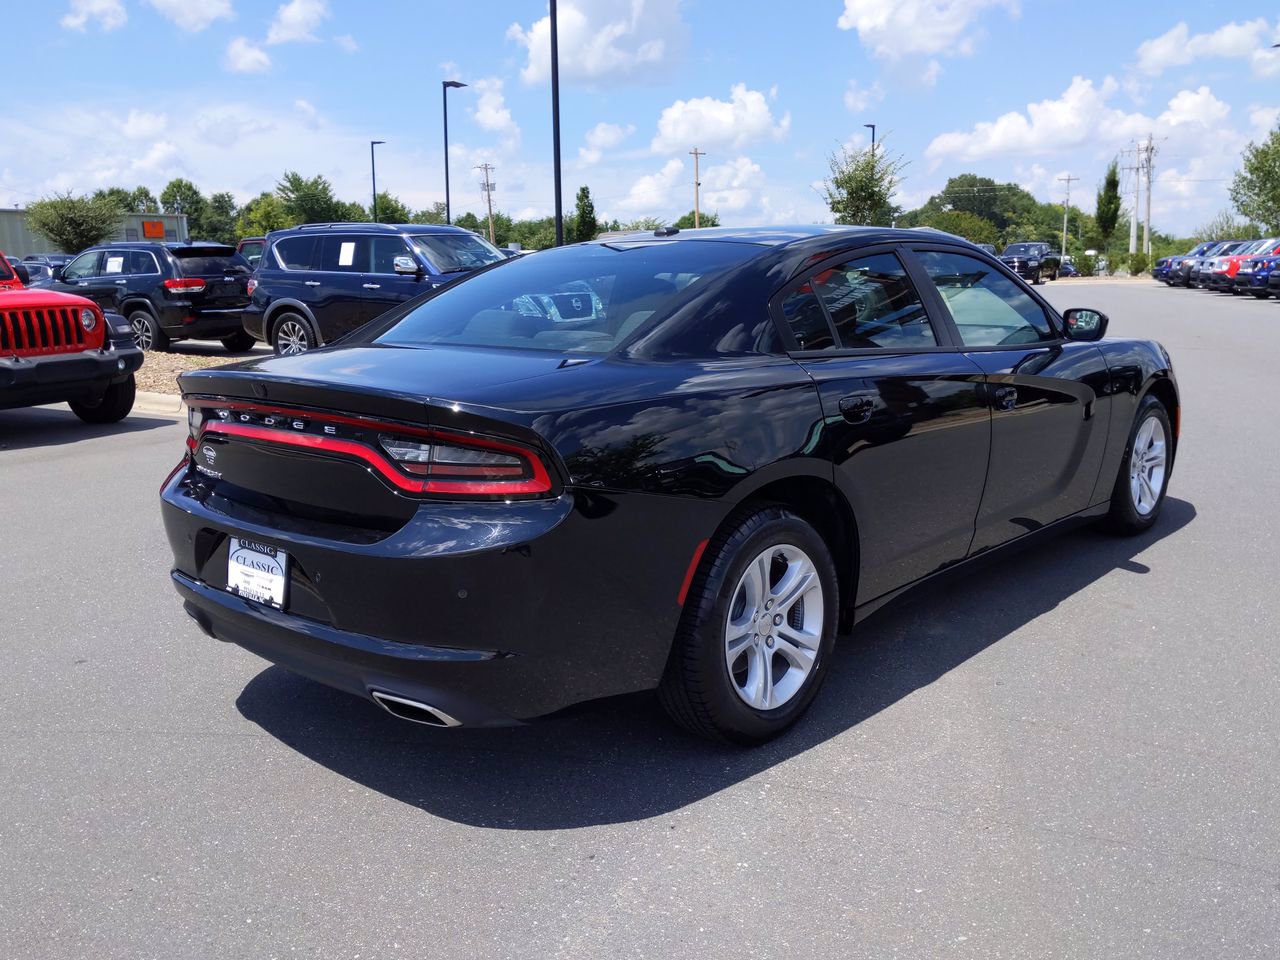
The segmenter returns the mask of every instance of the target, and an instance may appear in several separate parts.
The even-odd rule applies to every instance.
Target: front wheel
[[[1129,440],[1112,493],[1108,524],[1115,533],[1133,535],[1144,532],[1155,523],[1164,502],[1173,450],[1173,435],[1168,414],[1163,404],[1155,396],[1147,395],[1140,404],[1131,429]]]
[[[1041,274],[1037,271],[1032,281],[1032,285],[1042,285],[1042,278]]]
[[[73,412],[84,422],[94,424],[108,424],[117,422],[123,419],[131,412],[136,396],[136,382],[132,373],[126,380],[110,385],[104,393],[101,399],[95,402],[71,401],[69,405]]]
[[[246,331],[240,330],[221,338],[220,342],[229,352],[236,353],[247,352],[255,345],[255,338]]]
[[[160,326],[155,317],[145,310],[137,310],[129,315],[128,319],[134,343],[139,349],[145,352],[164,352],[168,350],[170,345],[170,339]]]
[[[835,568],[825,541],[806,521],[782,507],[769,506],[742,516],[712,540],[693,580],[659,692],[660,700],[673,719],[694,733],[719,741],[744,745],[758,744],[779,735],[799,718],[814,698],[825,674],[825,661],[834,644],[839,597]]]

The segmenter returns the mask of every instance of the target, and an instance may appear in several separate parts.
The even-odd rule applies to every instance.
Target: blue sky
[[[816,186],[826,172],[826,156],[844,144],[863,146],[872,121],[889,148],[909,162],[899,201],[915,207],[956,173],[973,172],[1022,184],[1043,200],[1061,200],[1061,175],[1079,176],[1073,188],[1087,210],[1108,159],[1152,133],[1158,147],[1152,221],[1157,229],[1186,234],[1228,205],[1227,185],[1244,145],[1276,126],[1280,111],[1280,17],[1237,3],[1178,4],[1160,18],[1115,13],[1121,5],[1083,0],[1064,6],[1026,0],[848,0],[560,0],[562,144],[566,206],[581,183],[590,185],[600,215],[625,219],[649,215],[672,219],[692,207],[693,146],[702,149],[703,205],[731,224],[827,220]],[[495,164],[496,206],[515,216],[546,215],[553,206],[545,0],[288,0],[49,0],[39,16],[23,16],[19,42],[7,45],[8,115],[0,145],[0,203],[20,205],[55,190],[87,191],[109,184],[161,188],[172,176],[188,176],[207,193],[229,189],[242,201],[273,184],[285,168],[326,175],[345,199],[368,200],[368,140],[379,139],[378,184],[416,207],[443,199],[440,80],[455,77],[470,85],[449,95],[454,210],[482,209],[477,163]]]

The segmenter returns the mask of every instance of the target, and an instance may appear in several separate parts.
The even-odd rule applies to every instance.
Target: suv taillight
[[[203,290],[206,285],[206,281],[201,278],[187,278],[183,277],[167,279],[163,282],[163,286],[169,290],[183,292],[197,292]]]
[[[256,289],[258,282],[256,279],[251,277],[247,282],[247,295],[252,296]]]

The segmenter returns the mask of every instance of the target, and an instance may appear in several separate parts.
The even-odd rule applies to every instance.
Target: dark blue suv
[[[271,345],[278,354],[300,353],[339,338],[370,321],[392,307],[472,271],[506,259],[504,253],[471,231],[452,226],[357,223],[309,224],[270,233],[250,285],[251,302],[242,315],[245,332]]]

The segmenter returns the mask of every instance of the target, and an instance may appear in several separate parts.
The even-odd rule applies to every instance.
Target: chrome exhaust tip
[[[370,695],[383,709],[397,718],[430,726],[447,728],[460,726],[461,722],[444,711],[423,702],[378,690],[371,690]]]

